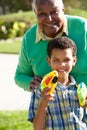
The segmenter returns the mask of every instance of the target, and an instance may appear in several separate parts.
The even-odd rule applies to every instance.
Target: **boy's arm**
[[[36,115],[33,121],[34,129],[35,130],[45,130],[45,126],[46,112],[47,106],[44,105],[43,101],[41,101]]]
[[[32,92],[31,99],[29,107],[28,121],[29,121],[33,122],[34,128],[34,130],[44,130],[45,124],[46,114],[46,110],[47,104],[44,103],[44,100],[42,100],[41,95],[41,90],[37,90],[40,88],[36,89],[33,91]]]
[[[46,88],[42,91],[41,96],[41,100],[39,104],[38,109],[35,116],[33,120],[34,130],[45,130],[45,126],[46,127],[45,125],[46,119],[46,113],[48,105],[49,102],[53,100],[54,100],[54,95],[48,94],[48,93],[50,90],[50,88]]]

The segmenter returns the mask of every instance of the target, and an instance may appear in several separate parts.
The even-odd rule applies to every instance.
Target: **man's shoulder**
[[[74,36],[76,35],[77,37],[77,33],[79,38],[82,36],[84,37],[84,35],[85,37],[84,32],[87,32],[87,19],[84,18],[79,16],[70,15],[66,15],[67,21],[68,33],[69,31],[69,36],[71,36],[71,38],[74,37],[76,38],[72,40],[78,39]],[[77,42],[77,41],[78,40],[74,41]],[[80,32],[80,30],[81,30],[81,31]],[[73,34],[73,32],[74,32],[74,33]]]
[[[37,24],[35,24],[27,30],[26,33],[27,34],[31,32],[35,32],[35,31],[37,28]]]
[[[69,23],[70,22],[72,21],[73,22],[86,23],[87,23],[87,19],[83,17],[74,15],[65,15]]]
[[[29,41],[31,41],[36,38],[36,34],[37,24],[34,25],[26,31],[23,37],[25,39]]]

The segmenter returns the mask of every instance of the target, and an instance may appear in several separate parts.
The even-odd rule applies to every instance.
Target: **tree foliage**
[[[69,7],[73,7],[71,8],[75,7],[73,8],[78,8],[82,9],[87,10],[87,0],[63,0],[64,4],[66,8]]]
[[[0,0],[0,9],[2,14],[13,12],[16,12],[22,10],[23,11],[27,11],[32,9],[32,8],[31,4],[32,0],[10,0],[12,1],[8,0]]]
[[[32,1],[34,0],[0,0],[0,14],[3,14],[15,12],[22,10],[23,11],[27,11],[32,10]],[[83,9],[87,10],[87,0],[63,0],[65,7],[66,8],[71,8],[71,7]]]

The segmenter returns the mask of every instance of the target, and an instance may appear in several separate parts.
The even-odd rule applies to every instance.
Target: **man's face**
[[[53,38],[62,30],[64,23],[64,14],[63,5],[58,2],[60,1],[56,0],[39,0],[39,1],[36,6],[36,11],[37,19],[39,26],[42,30],[48,37],[52,37]]]

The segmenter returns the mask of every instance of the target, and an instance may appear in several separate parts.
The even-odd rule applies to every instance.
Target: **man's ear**
[[[51,62],[50,61],[50,57],[47,57],[47,61],[50,67]]]
[[[37,12],[36,14],[36,8],[33,9],[33,10],[36,16]]]
[[[62,10],[64,13],[65,11],[65,9],[63,5]]]

